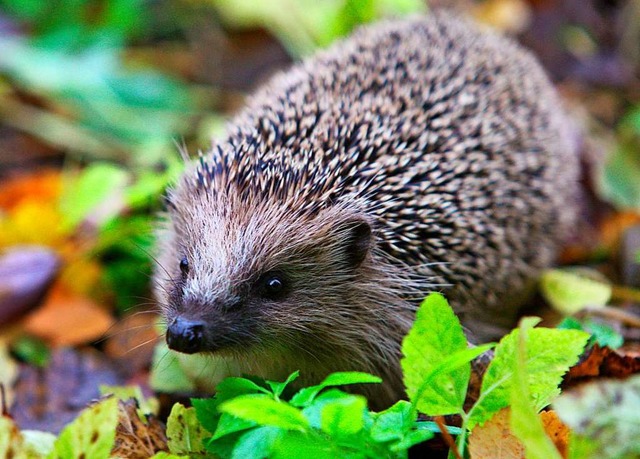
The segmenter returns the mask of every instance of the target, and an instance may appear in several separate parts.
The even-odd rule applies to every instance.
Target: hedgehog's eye
[[[181,273],[185,276],[188,274],[189,270],[189,264],[187,259],[186,257],[181,259],[180,264],[179,263]]]
[[[261,286],[261,290],[262,296],[268,299],[275,300],[282,298],[286,293],[286,285],[284,277],[281,273],[270,272],[262,276]]]

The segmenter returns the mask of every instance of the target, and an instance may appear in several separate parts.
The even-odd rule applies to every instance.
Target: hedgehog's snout
[[[204,340],[204,329],[205,325],[204,322],[185,319],[177,316],[169,326],[166,333],[166,341],[169,348],[176,351],[188,354],[196,353],[203,350]]]

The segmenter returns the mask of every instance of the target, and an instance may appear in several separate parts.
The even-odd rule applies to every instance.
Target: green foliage
[[[266,2],[257,2],[250,0],[211,0],[226,23],[238,27],[248,27],[255,26],[268,28],[284,45],[294,57],[308,54],[318,47],[326,46],[338,38],[347,35],[358,25],[389,16],[397,16],[426,11],[425,2],[418,0],[325,0],[320,2],[313,0],[300,0],[293,2],[286,0],[277,0]]]
[[[403,341],[402,350],[404,357],[401,362],[408,396],[417,409],[431,415],[461,414],[471,372],[470,361],[490,348],[491,345],[472,349],[468,349],[467,341],[459,321],[443,296],[439,294],[432,294],[424,300],[418,311],[414,325]]]
[[[50,358],[50,351],[48,346],[40,339],[27,335],[21,337],[12,343],[12,350],[20,359],[29,364],[38,367],[46,367]]]
[[[47,111],[4,96],[0,102],[6,106],[0,113],[12,125],[57,146],[94,157],[111,158],[149,166],[172,150],[174,137],[186,129],[195,104],[189,89],[178,81],[151,70],[128,65],[124,62],[123,47],[126,41],[139,34],[148,15],[140,14],[147,2],[140,0],[107,0],[100,3],[100,8],[88,0],[64,0],[53,2],[2,0],[0,4],[13,20],[28,23],[30,36],[6,34],[0,38],[0,75],[21,91],[46,100],[55,109]]]
[[[529,330],[525,363],[528,376],[527,380],[530,402],[537,411],[550,403],[560,392],[559,385],[564,374],[578,359],[588,339],[588,335],[582,331],[538,328]],[[516,329],[502,339],[496,347],[494,356],[483,378],[479,400],[469,412],[468,424],[470,428],[483,423],[499,410],[510,405],[514,371],[518,364],[517,356],[520,330]]]
[[[599,178],[599,186],[601,195],[619,208],[640,209],[640,182],[638,178],[640,174],[640,156],[638,152],[640,148],[640,108],[636,106],[620,123],[618,129],[618,144],[616,150],[611,152]]]
[[[510,402],[511,408],[510,422],[512,431],[524,443],[527,459],[561,459],[561,455],[545,432],[544,428],[535,408],[529,401],[531,397],[529,386],[527,347],[528,336],[532,328],[540,321],[536,318],[526,318],[521,321],[516,352],[517,363],[514,368],[514,378],[511,388]]]
[[[624,342],[624,337],[610,326],[604,323],[598,322],[590,318],[581,319],[581,320],[572,317],[568,317],[558,324],[557,328],[562,329],[569,329],[585,331],[591,335],[588,344],[590,346],[596,343],[600,346],[616,349],[622,346]]]
[[[335,386],[381,382],[376,376],[355,372],[344,372],[331,374],[321,384],[299,390],[289,401],[283,400],[281,396],[292,381],[297,377],[297,373],[292,374],[284,383],[269,381],[262,383],[243,378],[227,378],[219,384],[216,397],[212,399],[196,399],[192,400],[199,421],[212,435],[206,446],[207,450],[222,457],[291,457],[291,451],[305,451],[313,457],[355,456],[360,457],[405,457],[409,446],[432,437],[433,432],[424,426],[416,425],[417,413],[408,402],[401,402],[380,413],[368,412],[366,399],[359,395],[352,395],[335,388]],[[401,418],[404,422],[396,423]]]
[[[428,415],[459,413],[464,421],[461,429],[449,428],[451,434],[458,435],[459,454],[464,455],[466,436],[473,427],[484,422],[500,409],[510,405],[519,418],[515,420],[514,429],[534,457],[542,457],[551,450],[536,413],[560,393],[558,386],[562,376],[577,359],[589,336],[585,332],[574,330],[532,329],[537,319],[525,319],[521,330],[515,330],[504,338],[495,349],[496,354],[484,377],[479,400],[466,412],[464,406],[470,374],[470,361],[492,348],[493,344],[469,348],[458,320],[442,295],[432,294],[423,302],[417,314],[414,326],[403,342],[402,364],[409,401],[401,401],[381,412],[369,412],[365,397],[347,393],[335,387],[349,384],[378,383],[380,379],[372,375],[355,372],[330,374],[321,384],[300,389],[289,400],[282,395],[299,374],[294,373],[285,382],[257,381],[244,378],[227,378],[219,384],[216,398],[192,400],[198,420],[212,435],[205,443],[207,451],[224,458],[257,457],[293,457],[291,451],[296,451],[296,457],[406,457],[411,446],[429,439],[438,429],[432,424],[417,421],[419,410]]]
[[[609,301],[612,294],[612,288],[610,284],[604,281],[596,279],[586,270],[579,271],[575,270],[559,269],[554,269],[544,272],[541,279],[541,291],[546,300],[557,310],[565,315],[571,315],[583,309],[588,306],[592,307],[605,306]]]

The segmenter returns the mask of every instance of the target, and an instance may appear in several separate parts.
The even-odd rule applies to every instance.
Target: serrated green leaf
[[[586,333],[575,330],[564,330],[540,328],[530,330],[528,340],[526,366],[528,370],[528,386],[532,404],[537,411],[549,404],[560,392],[559,387],[562,377],[578,359],[589,337]],[[495,355],[483,378],[479,400],[469,412],[468,425],[469,429],[488,420],[495,413],[509,404],[512,380],[517,361],[517,352],[519,331],[516,329],[503,338],[495,349]]]
[[[266,382],[269,386],[273,392],[275,398],[279,398],[286,387],[293,381],[299,377],[299,371],[295,371],[295,372],[289,375],[287,379],[283,382],[276,382],[267,380]]]
[[[586,459],[607,458],[617,458],[628,459],[640,457],[640,386],[640,375],[635,375],[623,381],[605,380],[586,384],[563,394],[554,401],[553,406],[561,420],[573,430],[570,446],[571,457]]]
[[[612,293],[612,286],[606,282],[594,279],[576,270],[556,269],[544,272],[541,278],[541,291],[546,300],[557,310],[565,315],[571,315],[587,307],[594,307],[605,306],[610,300]]]
[[[216,440],[224,436],[254,427],[257,425],[255,422],[236,417],[227,413],[222,413],[219,419],[212,439]]]
[[[302,389],[291,398],[290,405],[301,407],[309,406],[314,400],[320,392],[326,388],[330,387],[346,385],[370,383],[381,383],[382,379],[377,376],[362,372],[336,372],[329,375],[318,385],[308,387]]]
[[[532,404],[529,392],[529,381],[527,365],[527,349],[528,342],[527,338],[530,331],[539,319],[525,318],[520,323],[518,340],[516,352],[516,364],[514,368],[514,377],[511,386],[511,410],[510,423],[512,432],[524,445],[527,459],[561,459],[561,455],[546,434],[538,413]]]
[[[373,424],[370,430],[370,434],[373,439],[378,442],[386,442],[403,438],[405,433],[409,431],[414,425],[417,418],[417,413],[409,402],[401,400],[387,409],[374,415],[374,419]]]
[[[54,445],[54,449],[49,458],[71,459],[76,458],[90,458],[94,459],[109,458],[115,438],[115,431],[118,420],[118,399],[111,397],[87,408],[71,423],[64,428]]]
[[[297,430],[304,431],[309,427],[309,423],[299,410],[284,402],[274,400],[270,396],[259,394],[250,394],[236,397],[221,404],[218,408],[219,412],[228,413],[232,415],[261,425],[278,427],[288,430]]]
[[[236,377],[227,377],[219,383],[216,389],[217,397],[221,400],[226,400],[240,395],[244,395],[254,393],[262,393],[267,395],[271,395],[268,389],[265,388],[246,378]]]
[[[470,363],[460,365],[445,372],[435,373],[451,354],[461,351],[467,351],[468,345],[460,322],[444,297],[434,292],[424,300],[418,309],[414,325],[403,341],[402,346],[403,357],[401,362],[406,390],[410,400],[419,410],[430,415],[443,415],[461,413],[471,372]],[[432,375],[430,381],[425,385],[425,375]]]
[[[196,411],[196,416],[199,422],[209,433],[213,435],[217,428],[221,415],[218,411],[217,408],[219,404],[219,400],[215,398],[199,399],[193,398],[190,400],[193,407]]]
[[[205,451],[204,442],[205,438],[209,437],[209,434],[199,422],[194,408],[188,408],[177,402],[173,406],[167,422],[167,427],[166,431],[169,450],[172,454],[185,455],[203,454]]]

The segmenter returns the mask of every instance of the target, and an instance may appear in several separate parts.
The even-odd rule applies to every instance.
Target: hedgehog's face
[[[251,208],[232,199],[225,202],[224,209],[209,201],[190,203],[186,208],[174,209],[167,229],[161,235],[160,263],[166,272],[160,269],[156,272],[156,293],[162,305],[168,327],[166,338],[170,348],[184,353],[207,352],[239,353],[273,351],[285,352],[314,350],[318,352],[340,333],[335,325],[356,320],[359,311],[349,308],[352,293],[348,287],[356,281],[371,248],[371,231],[369,223],[353,211],[329,209],[309,218],[294,217],[283,208]]]

